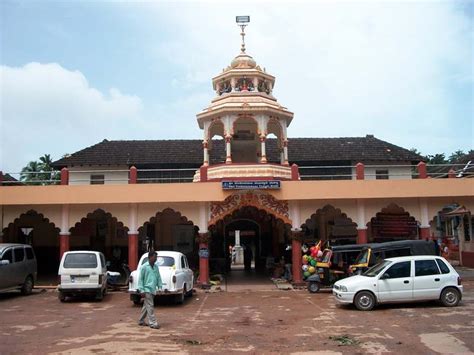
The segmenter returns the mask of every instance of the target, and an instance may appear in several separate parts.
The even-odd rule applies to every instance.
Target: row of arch
[[[108,260],[126,261],[128,252],[128,227],[110,213],[102,209],[96,209],[77,222],[70,229],[70,249],[83,249],[100,250],[104,252]],[[166,208],[156,214],[138,228],[139,236],[139,253],[144,252],[150,245],[157,249],[178,249],[186,253],[191,263],[197,264],[196,245],[195,241],[199,228],[195,223],[174,209]],[[18,217],[3,230],[3,242],[16,242],[33,244],[37,252],[40,272],[56,271],[58,261],[59,228],[44,215],[34,210],[30,210]],[[343,244],[356,242],[358,225],[345,213],[332,205],[327,205],[314,212],[301,226],[305,238],[327,240]],[[369,241],[391,240],[395,237],[406,239],[418,239],[418,221],[400,206],[391,204],[377,213],[367,224],[369,237]],[[253,208],[262,222],[269,221],[277,226],[276,230],[286,234],[290,233],[291,226],[268,212],[257,208]],[[238,217],[234,214],[225,217],[209,230],[223,230]],[[433,233],[439,227],[436,215],[430,222]],[[25,227],[34,228],[30,235],[23,231]],[[245,217],[245,213],[237,211],[239,219]],[[275,249],[279,246],[268,246]]]

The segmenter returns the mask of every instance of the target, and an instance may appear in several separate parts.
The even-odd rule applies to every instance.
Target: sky
[[[474,149],[474,1],[164,1],[16,1],[2,0],[0,7],[0,171],[16,173],[30,161],[50,153],[54,160],[105,140],[178,139],[201,139],[202,133],[197,124],[196,114],[206,107],[214,96],[211,79],[227,67],[240,50],[240,31],[235,22],[235,15],[249,15],[251,20],[246,30],[247,52],[276,79],[273,95],[295,115],[288,131],[290,151],[292,137],[356,137],[372,134],[381,139],[408,149],[415,148],[424,155]]]

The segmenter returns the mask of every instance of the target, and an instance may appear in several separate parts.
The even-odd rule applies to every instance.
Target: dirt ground
[[[303,290],[289,290],[267,289],[258,291],[242,288],[238,291],[209,293],[199,290],[182,305],[175,305],[166,299],[155,306],[155,311],[162,328],[157,330],[136,325],[140,308],[132,305],[126,293],[109,293],[102,302],[82,299],[59,303],[56,292],[36,290],[33,295],[24,297],[13,293],[0,295],[0,354],[46,353],[77,354],[134,353],[255,353],[325,354],[358,353],[470,353],[474,353],[474,281],[466,281],[463,301],[458,308],[445,308],[435,303],[380,306],[371,312],[361,312],[350,306],[337,306],[329,290],[315,295]]]

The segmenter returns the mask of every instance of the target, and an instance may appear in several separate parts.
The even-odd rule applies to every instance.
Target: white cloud
[[[368,133],[408,148],[415,147],[426,153],[472,149],[473,135],[473,43],[472,20],[453,2],[373,2],[299,2],[281,3],[244,2],[244,6],[234,4],[210,3],[197,5],[188,2],[176,12],[176,6],[157,5],[157,14],[167,26],[173,26],[173,37],[158,46],[156,54],[179,65],[182,70],[175,83],[187,82],[187,89],[212,91],[209,78],[218,74],[239,51],[239,29],[232,23],[236,14],[250,14],[251,22],[246,31],[247,51],[276,78],[275,96],[296,115],[289,130],[289,136],[362,136]],[[456,132],[445,127],[458,127]]]
[[[144,38],[135,44],[157,67],[123,68],[129,71],[147,71],[160,74],[151,85],[157,88],[146,96],[154,98],[146,101],[113,88],[104,93],[92,87],[81,71],[71,71],[58,64],[31,63],[19,68],[1,66],[2,91],[0,168],[4,171],[18,170],[28,162],[50,152],[55,159],[105,139],[155,139],[200,137],[195,115],[208,105],[213,95],[211,79],[227,66],[240,49],[239,30],[233,22],[235,15],[251,15],[251,22],[246,31],[247,51],[270,73],[276,76],[275,94],[280,103],[296,114],[289,131],[290,137],[360,136],[371,134],[407,148],[415,147],[427,154],[473,149],[473,43],[472,19],[453,2],[346,1],[242,2],[188,2],[145,3],[140,6],[147,11],[139,18],[146,23],[146,33],[133,32],[134,38]],[[91,54],[91,59],[98,67],[107,65]],[[150,39],[149,32],[156,33],[156,38]],[[58,27],[67,29],[67,23]]]
[[[78,71],[70,71],[55,63],[48,64],[30,63],[22,67],[16,68],[5,66],[0,67],[2,89],[1,130],[2,149],[0,166],[4,172],[17,172],[31,160],[37,160],[39,156],[50,153],[56,160],[66,153],[71,153],[109,137],[126,136],[131,125],[141,122],[144,109],[141,99],[135,96],[122,94],[118,89],[112,88],[105,94],[90,86],[83,74]],[[132,137],[134,132],[129,132]]]

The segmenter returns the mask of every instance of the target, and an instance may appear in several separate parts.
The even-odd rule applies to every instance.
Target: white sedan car
[[[189,267],[187,259],[185,255],[179,252],[171,251],[157,251],[157,260],[156,265],[158,266],[163,285],[161,290],[157,290],[156,296],[171,295],[175,295],[176,301],[178,303],[183,303],[185,296],[192,296],[194,281],[194,276],[193,272]],[[137,270],[132,272],[129,279],[129,289],[130,299],[137,305],[141,303],[140,294],[138,290],[139,278],[141,267],[144,263],[148,261],[148,252],[142,255],[139,261]]]
[[[362,274],[350,277],[336,282],[333,287],[333,294],[338,302],[348,304],[352,303],[360,310],[367,311],[373,309],[376,304],[381,303],[438,300],[445,306],[450,307],[457,306],[462,297],[463,289],[459,275],[449,263],[442,257],[421,255],[403,257],[389,258],[374,266]]]

